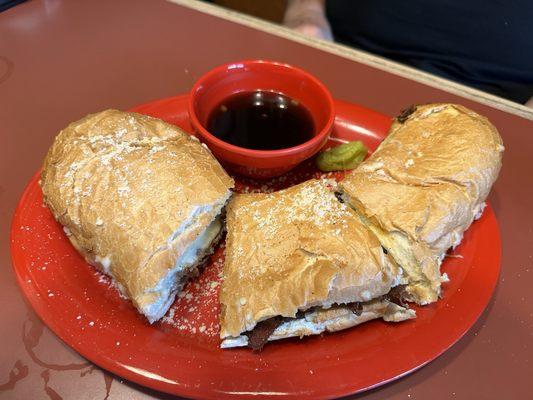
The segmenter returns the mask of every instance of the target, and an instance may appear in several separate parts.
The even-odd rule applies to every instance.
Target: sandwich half
[[[236,195],[230,202],[227,209],[227,227],[226,254],[220,298],[221,306],[221,336],[223,348],[245,346],[260,350],[266,342],[295,336],[300,337],[345,329],[376,318],[397,322],[415,317],[415,312],[405,307],[402,301],[402,271],[384,250],[375,236],[361,221],[352,209],[339,201],[328,183],[322,180],[311,180],[285,190],[269,194],[250,194]]]
[[[41,175],[41,184],[44,201],[66,232],[71,242],[87,261],[112,278],[140,312],[152,323],[164,315],[189,277],[195,275],[204,258],[209,255],[223,230],[222,216],[225,205],[232,193],[233,182],[208,150],[194,138],[174,126],[157,119],[138,114],[113,110],[107,110],[87,117],[71,124],[59,133],[46,157]]]
[[[354,208],[363,221],[402,268],[409,283],[406,288],[408,300],[421,304],[428,304],[439,299],[441,283],[447,277],[440,274],[440,264],[447,250],[459,244],[465,231],[473,221],[481,216],[489,192],[500,171],[503,149],[502,140],[496,128],[485,118],[462,106],[450,104],[429,104],[410,108],[394,120],[388,136],[371,156],[340,183],[344,200]]]

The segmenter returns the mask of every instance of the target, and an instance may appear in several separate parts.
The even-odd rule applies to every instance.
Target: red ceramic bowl
[[[324,85],[317,79],[308,73],[298,68],[285,64],[260,60],[252,60],[232,63],[217,67],[204,75],[193,86],[189,100],[188,109],[191,123],[196,133],[202,141],[206,143],[213,153],[224,166],[241,175],[256,178],[267,178],[281,175],[317,153],[327,141],[332,129],[335,115],[332,97]],[[223,141],[208,132],[205,127],[210,113],[226,98],[238,92],[257,90],[278,92],[298,101],[308,109],[312,116],[315,127],[315,133],[312,139],[297,146],[276,150],[255,150],[239,147]]]

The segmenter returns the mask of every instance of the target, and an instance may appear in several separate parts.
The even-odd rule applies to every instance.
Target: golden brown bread
[[[227,339],[223,347],[242,345],[242,339],[237,339],[243,332],[252,330],[257,323],[275,316],[294,317],[299,310],[305,310],[315,306],[327,308],[334,304],[342,304],[354,302],[367,302],[389,292],[392,287],[400,283],[401,271],[383,250],[378,240],[364,225],[350,208],[339,202],[325,181],[311,180],[282,191],[270,194],[252,194],[236,195],[229,203],[227,209],[227,235],[223,282],[220,295],[221,309],[221,338]],[[313,334],[313,329],[303,330],[297,324],[278,335],[286,337],[293,336],[298,332]],[[356,324],[352,320],[343,326],[348,327]],[[413,312],[405,318],[414,317]]]
[[[345,197],[371,228],[410,278],[410,284],[408,288],[414,301],[423,304],[437,301],[440,291],[440,263],[446,251],[460,242],[463,233],[482,212],[485,200],[500,170],[503,150],[502,140],[495,127],[485,118],[462,106],[450,104],[430,104],[418,106],[407,115],[395,120],[386,139],[369,158],[341,182]]]
[[[115,110],[108,110],[86,117],[71,124],[59,133],[45,160],[41,178],[44,201],[56,218],[65,228],[70,240],[89,262],[113,277],[138,309],[152,322],[164,315],[187,276],[193,273],[199,258],[207,251],[210,243],[218,234],[222,225],[213,222],[220,213],[230,195],[233,182],[207,149],[195,139],[176,127],[154,118]],[[192,243],[200,244],[198,248],[191,248]]]

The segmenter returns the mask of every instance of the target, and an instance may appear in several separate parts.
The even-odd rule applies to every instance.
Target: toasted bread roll
[[[382,317],[387,320],[398,321],[415,317],[414,311],[391,303],[385,297],[393,287],[402,283],[401,271],[394,262],[383,250],[378,240],[347,205],[340,203],[325,181],[311,180],[285,190],[270,194],[254,194],[236,195],[228,206],[226,256],[223,273],[224,279],[221,290],[221,329],[222,347],[249,346],[260,349],[266,340],[275,340],[293,336],[303,336],[344,329],[371,319]],[[269,332],[263,331],[267,324]],[[263,340],[256,340],[258,334]]]
[[[222,225],[219,217],[230,195],[233,182],[207,149],[195,139],[176,127],[154,118],[115,110],[108,110],[86,117],[71,124],[59,133],[46,157],[41,176],[41,183],[45,203],[63,226],[71,242],[87,261],[112,277],[137,308],[151,323],[163,316],[188,278],[195,274],[198,266],[220,234]]]
[[[427,304],[438,300],[441,283],[440,264],[447,250],[459,244],[465,231],[475,219],[481,215],[488,194],[500,171],[503,151],[502,139],[494,126],[485,118],[462,106],[450,104],[430,104],[414,107],[397,118],[393,123],[388,136],[371,156],[341,182],[344,198],[357,212],[404,271],[409,280],[407,288],[411,300],[421,304]]]

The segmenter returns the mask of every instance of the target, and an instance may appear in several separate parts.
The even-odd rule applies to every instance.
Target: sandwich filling
[[[156,295],[157,300],[143,307],[143,312],[147,317],[151,324],[152,323],[163,317],[166,312],[174,300],[177,292],[181,290],[189,279],[197,275],[200,267],[208,256],[212,253],[213,247],[220,237],[223,231],[222,217],[218,216],[187,248],[183,254],[176,261],[174,268],[170,270],[167,274],[153,289],[148,292]]]
[[[409,301],[414,301],[420,304],[428,304],[437,300],[440,292],[440,286],[433,280],[424,273],[423,267],[415,255],[413,245],[407,237],[402,233],[398,231],[387,232],[364,216],[350,201],[345,193],[341,199],[351,205],[354,210],[361,220],[378,239],[383,247],[392,257],[402,269],[403,273],[410,283],[404,289],[404,298]],[[429,255],[426,259],[436,274],[439,275],[439,270],[440,262]]]
[[[324,332],[333,332],[351,327],[373,319],[381,318],[385,321],[398,322],[416,317],[415,311],[408,308],[406,301],[408,295],[403,284],[395,287],[387,294],[367,302],[356,302],[324,308],[319,306],[300,311],[292,318],[277,316],[259,322],[252,330],[248,331],[237,337],[226,338],[221,345],[222,348],[239,347],[246,346],[256,351],[260,351],[267,342],[292,337],[300,337],[320,334]]]

